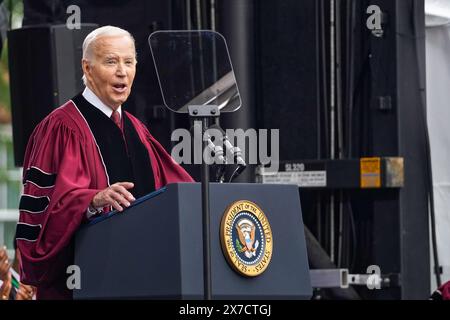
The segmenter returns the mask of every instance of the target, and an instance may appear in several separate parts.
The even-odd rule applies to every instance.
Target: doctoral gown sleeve
[[[59,119],[49,116],[34,131],[29,141],[25,155],[23,176],[24,190],[20,200],[20,218],[17,226],[16,237],[18,245],[22,258],[22,282],[37,286],[51,283],[58,275],[56,270],[60,270],[68,260],[67,248],[75,232],[86,217],[86,210],[94,196],[99,190],[91,189],[91,175],[89,168],[87,155],[84,149],[84,141],[79,131]]]

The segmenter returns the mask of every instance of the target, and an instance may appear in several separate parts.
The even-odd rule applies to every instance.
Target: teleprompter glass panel
[[[187,113],[189,105],[218,105],[220,112],[234,112],[242,105],[226,42],[223,36],[215,31],[201,31],[158,31],[151,34],[149,38],[149,43],[165,105],[174,112]]]

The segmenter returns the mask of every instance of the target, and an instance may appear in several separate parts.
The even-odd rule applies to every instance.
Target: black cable
[[[351,213],[349,209],[350,204],[349,201],[350,201],[348,192],[344,194],[345,204],[345,213],[346,221],[345,219],[346,235],[346,248],[345,265],[350,271],[352,253],[353,254],[354,252],[353,247],[354,239],[352,235],[352,228],[351,217],[350,215]]]
[[[341,51],[342,38],[341,25],[342,21],[341,19],[342,15],[341,0],[335,0],[335,61],[336,67],[335,76],[336,74],[335,80],[336,90],[335,88],[336,102],[336,110],[337,140],[337,149],[338,159],[343,159],[343,108],[342,71],[342,49]]]
[[[346,234],[346,247],[345,264],[346,268],[350,268],[350,262],[352,251],[351,247],[352,243],[351,230],[350,216],[350,212],[348,210],[348,203],[349,199],[348,198],[348,194],[344,194],[345,200],[345,210],[346,216],[345,214],[346,220],[345,219]]]
[[[422,118],[425,137],[426,169],[428,187],[429,207],[429,211],[431,223],[431,230],[434,265],[434,271],[436,278],[437,286],[440,287],[442,283],[441,281],[439,260],[437,248],[434,200],[434,194],[431,157],[431,151],[426,109],[425,84],[421,82],[426,76],[424,73],[419,56],[420,52],[419,45],[419,37],[417,28],[418,22],[418,18],[417,16],[418,12],[415,1],[411,0],[412,3],[413,27],[415,39],[415,51],[417,62],[418,72],[419,90],[421,99],[420,99],[422,111]],[[423,34],[422,38],[424,38]]]
[[[316,61],[316,87],[317,97],[316,101],[317,133],[317,159],[321,159],[322,154],[321,141],[322,137],[321,136],[321,92],[320,87],[321,89],[320,76],[320,60],[319,57]],[[320,3],[316,1],[315,4],[315,27],[316,53],[318,57],[320,53],[320,35],[321,37],[320,30]]]
[[[321,96],[321,84],[320,69],[321,71],[320,59],[318,58],[316,61],[316,78],[317,106],[316,104],[317,114],[317,159],[322,159],[322,137],[321,133],[322,129],[321,122],[321,107],[322,103]],[[321,231],[322,217],[321,193],[317,192],[315,196],[316,206],[316,237],[321,244],[322,241],[322,229]],[[315,24],[316,46],[316,53],[318,57],[320,57],[321,48],[320,45],[321,36],[320,27],[320,2],[315,0]]]
[[[353,141],[352,137],[353,127],[353,113],[355,89],[354,80],[354,71],[355,49],[354,38],[355,40],[356,10],[356,2],[353,0],[349,0],[347,4],[347,11],[348,15],[347,20],[347,58],[348,56],[347,63],[347,96],[347,137],[346,142],[347,144],[345,149],[347,158],[351,158],[353,156],[352,147]],[[346,209],[348,218],[348,225],[347,258],[346,263],[349,269],[353,271],[354,265],[354,260],[356,256],[356,247],[357,241],[355,229],[354,219],[350,196],[347,194],[345,198]]]
[[[350,0],[349,7],[350,20],[349,27],[349,36],[348,40],[349,44],[349,48],[348,73],[349,73],[348,80],[348,104],[347,135],[348,135],[346,152],[347,150],[347,157],[350,158],[353,156],[352,147],[353,142],[352,137],[353,127],[353,119],[354,97],[355,93],[354,72],[355,49],[354,40],[354,36],[356,21],[356,3],[354,0]]]
[[[342,118],[343,116],[343,144],[342,148],[344,157],[348,158],[348,151],[349,129],[348,131],[350,113],[349,110],[349,97],[351,96],[350,85],[350,78],[352,71],[352,66],[350,62],[351,57],[350,57],[352,41],[351,38],[351,14],[350,10],[351,6],[351,0],[345,1],[345,42],[346,46],[345,51],[345,89],[343,113]],[[342,258],[340,258],[342,266],[348,266],[349,251],[348,222],[346,211],[343,206],[346,205],[346,194],[343,194],[341,201],[343,201],[342,210],[342,232]]]
[[[352,206],[351,201],[347,201],[350,223],[350,229],[352,237],[351,238],[352,248],[351,252],[351,256],[349,264],[349,269],[352,273],[355,267],[356,260],[357,242],[358,237],[357,239],[356,229],[353,210]]]
[[[336,61],[337,65],[336,78],[336,90],[337,112],[338,145],[338,158],[342,160],[345,156],[344,121],[344,109],[343,105],[348,99],[344,93],[343,95],[343,67],[342,50],[341,46],[343,41],[342,33],[341,29],[342,25],[343,5],[340,0],[336,0]],[[343,244],[344,240],[344,195],[341,189],[338,194],[338,252],[337,254],[338,266],[342,266],[344,254],[343,252],[344,248]],[[349,37],[348,32],[348,27],[346,27],[346,41],[348,46]],[[346,77],[348,80],[348,69],[346,71]],[[347,48],[346,56],[348,59],[348,47]],[[345,24],[348,25],[348,19],[346,19]],[[348,82],[346,84],[348,87]],[[346,68],[348,68],[347,64]]]
[[[330,145],[329,138],[329,126],[327,109],[328,105],[328,97],[327,74],[327,67],[326,44],[326,40],[325,17],[325,0],[320,0],[320,10],[321,12],[320,17],[321,39],[321,58],[322,72],[321,76],[322,84],[322,90],[323,104],[322,102],[324,124],[325,150],[323,155],[326,159],[328,157],[329,143]]]
[[[199,15],[200,15],[202,23],[202,30],[211,30],[210,24],[210,20],[208,14],[209,5],[209,1],[205,0],[201,0],[200,3]]]
[[[193,23],[192,13],[192,9],[191,0],[185,0],[186,2],[185,13],[186,11],[186,28],[187,30],[191,30],[193,29],[192,26],[194,22]]]
[[[345,39],[346,43],[345,62],[345,77],[346,75],[345,87],[346,91],[345,96],[345,101],[344,105],[345,111],[345,119],[344,124],[346,127],[344,133],[344,142],[345,146],[344,151],[345,156],[348,157],[348,152],[349,130],[348,128],[350,123],[349,118],[351,115],[349,110],[350,98],[351,94],[350,87],[350,78],[352,65],[350,63],[350,54],[351,50],[350,47],[352,43],[351,30],[351,6],[352,0],[347,0],[345,7],[346,11],[345,24]]]
[[[330,209],[329,210],[330,202],[330,193],[331,192],[327,191],[326,192],[323,198],[324,198],[325,207],[324,224],[323,230],[329,230],[329,225],[330,217],[329,213]],[[325,251],[329,253],[329,233],[327,232],[323,232],[323,241],[322,245]]]
[[[320,16],[321,52],[320,52],[322,71],[321,69],[321,74],[322,90],[321,95],[323,98],[322,102],[323,122],[324,122],[323,129],[324,143],[325,145],[323,149],[326,150],[322,152],[322,157],[327,158],[329,157],[329,150],[330,144],[329,135],[328,106],[328,94],[327,71],[327,62],[326,29],[326,17],[325,0],[320,0]],[[326,202],[324,213],[324,230],[328,230],[330,223],[330,208],[329,201],[330,197],[328,191],[323,198]],[[323,242],[322,244],[325,250],[329,251],[330,244],[329,233],[327,232],[323,232]]]

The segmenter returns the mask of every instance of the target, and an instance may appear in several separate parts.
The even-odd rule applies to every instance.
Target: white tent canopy
[[[425,5],[426,23],[427,27],[440,26],[450,24],[450,0],[426,0]]]

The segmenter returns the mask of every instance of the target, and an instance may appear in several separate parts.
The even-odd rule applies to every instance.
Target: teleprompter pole
[[[203,138],[204,134],[208,128],[208,119],[218,117],[220,113],[219,112],[218,106],[203,105],[201,106],[189,106],[188,108],[190,117],[194,118],[195,122],[201,120],[202,128],[201,127],[202,150],[201,173],[202,212],[202,221],[203,251],[203,264],[204,286],[204,300],[211,300],[212,296],[211,265],[210,215],[209,181],[209,167],[204,158],[204,151],[207,147],[207,141]]]

